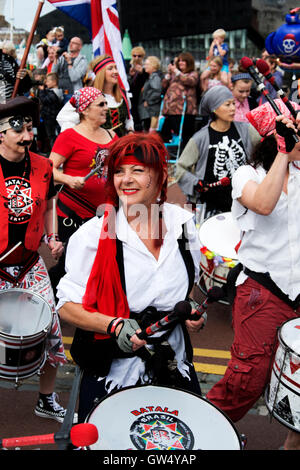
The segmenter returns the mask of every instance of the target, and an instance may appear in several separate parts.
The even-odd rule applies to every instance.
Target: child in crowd
[[[212,34],[213,40],[209,49],[208,60],[209,60],[216,56],[220,56],[223,61],[223,66],[221,70],[222,77],[221,79],[223,83],[229,84],[228,82],[229,66],[228,62],[229,48],[228,44],[224,42],[226,37],[226,33],[224,29],[218,29]]]

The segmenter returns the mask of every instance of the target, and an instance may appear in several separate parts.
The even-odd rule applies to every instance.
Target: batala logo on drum
[[[155,406],[148,406],[130,412],[135,416],[138,416],[137,420],[132,423],[130,430],[130,436],[133,443],[138,450],[188,450],[193,449],[194,443],[194,437],[188,426],[178,418],[178,410],[170,411],[167,407]]]

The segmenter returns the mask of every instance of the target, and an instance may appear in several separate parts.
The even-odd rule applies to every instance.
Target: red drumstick
[[[98,439],[98,431],[95,425],[88,423],[81,423],[71,428],[70,433],[61,433],[61,432],[50,434],[29,436],[10,438],[6,438],[0,439],[0,444],[1,448],[18,447],[39,445],[52,444],[64,441],[67,443],[72,443],[74,446],[79,447],[88,446],[94,444]]]

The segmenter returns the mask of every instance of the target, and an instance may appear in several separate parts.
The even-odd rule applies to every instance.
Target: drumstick
[[[12,248],[0,258],[0,262],[1,261],[4,259],[10,254],[19,246],[23,243],[20,241]]]
[[[121,126],[123,123],[119,123],[119,124],[111,128],[111,130],[113,130]]]
[[[191,312],[191,304],[187,301],[180,301],[175,305],[174,310],[160,320],[150,325],[139,333],[137,335],[139,339],[145,339],[153,334],[158,331],[161,330],[167,326],[179,321],[187,319]]]
[[[53,201],[53,228],[52,226],[53,234],[53,245],[55,249],[56,244],[55,240],[56,234],[56,199],[54,196]]]
[[[84,181],[86,181],[98,171],[99,171],[100,167],[101,169],[102,164],[100,164],[93,169],[84,177]]]

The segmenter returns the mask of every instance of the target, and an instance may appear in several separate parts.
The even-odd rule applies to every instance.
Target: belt
[[[68,218],[72,219],[75,224],[79,226],[81,226],[85,221],[89,220],[89,218],[85,219],[83,219],[79,216],[71,209],[67,206],[59,199],[57,201],[57,205],[61,210],[67,217]]]

